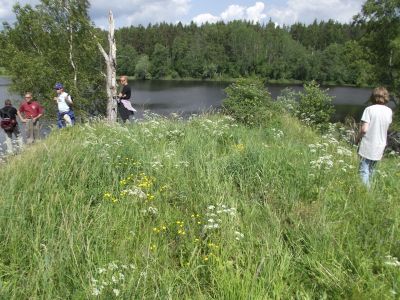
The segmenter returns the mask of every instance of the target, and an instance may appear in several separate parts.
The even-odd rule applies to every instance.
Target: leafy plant
[[[223,107],[226,113],[230,115],[243,124],[250,126],[256,126],[261,125],[273,115],[269,109],[272,105],[272,100],[270,94],[259,79],[245,79],[241,78],[226,88],[225,90],[227,97],[223,102]]]
[[[304,91],[300,93],[298,113],[298,117],[307,124],[317,128],[323,131],[327,129],[329,125],[330,120],[334,112],[334,108],[332,104],[332,97],[327,94],[327,90],[322,90],[318,84],[314,81],[304,85]]]

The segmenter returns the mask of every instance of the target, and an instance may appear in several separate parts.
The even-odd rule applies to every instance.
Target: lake
[[[132,81],[129,83],[132,90],[133,99],[131,99],[134,107],[138,110],[135,118],[141,118],[145,109],[155,113],[166,116],[172,113],[178,113],[185,116],[193,114],[197,114],[219,108],[225,96],[224,89],[230,84],[225,82],[191,81],[173,81],[153,80],[151,81]],[[329,87],[329,95],[334,97],[333,103],[336,109],[336,113],[332,121],[342,121],[348,115],[352,116],[357,120],[359,119],[371,92],[371,89],[364,88],[342,87]],[[4,100],[8,98],[12,99],[14,106],[18,106],[21,96],[10,93],[8,89],[10,83],[8,78],[0,77],[0,104],[3,108]],[[287,85],[268,85],[267,87],[273,98],[276,98]],[[289,86],[296,91],[302,90],[302,86],[298,85]],[[4,142],[4,134],[0,134],[0,142]],[[43,128],[43,134],[47,133],[49,129]]]

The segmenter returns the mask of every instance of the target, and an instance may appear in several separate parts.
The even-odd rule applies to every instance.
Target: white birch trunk
[[[116,95],[116,46],[114,34],[115,27],[114,22],[112,11],[110,9],[109,14],[109,30],[108,35],[109,49],[109,53],[107,54],[101,45],[98,42],[98,47],[100,51],[103,55],[105,59],[107,67],[106,74],[107,103],[107,120],[110,122],[116,122],[117,116],[117,103],[115,99]]]

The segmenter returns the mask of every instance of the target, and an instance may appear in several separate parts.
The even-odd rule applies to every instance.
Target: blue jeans
[[[67,112],[58,112],[57,117],[57,122],[58,128],[62,128],[67,126],[66,125],[64,121],[64,115],[67,114],[70,118],[73,124],[75,123],[75,119],[74,112],[71,110]]]
[[[362,182],[369,188],[371,184],[371,180],[377,161],[370,160],[365,158],[361,157],[360,165],[359,167],[359,171],[361,178]]]

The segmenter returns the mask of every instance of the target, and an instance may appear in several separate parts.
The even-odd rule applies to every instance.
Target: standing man
[[[124,75],[120,77],[120,82],[122,86],[122,90],[121,91],[118,95],[119,100],[118,101],[118,113],[123,123],[125,123],[128,119],[129,121],[130,116],[133,115],[136,110],[132,107],[130,100],[131,96],[131,90],[128,84],[128,80],[127,76]]]
[[[389,100],[389,93],[384,87],[378,87],[373,90],[370,100],[373,104],[365,109],[362,116],[360,131],[356,140],[357,145],[361,139],[360,147],[358,152],[361,158],[360,166],[359,170],[361,178],[364,184],[369,188],[372,176],[376,165],[379,160],[381,160],[387,141],[387,130],[392,121],[392,110],[386,106]]]
[[[23,143],[18,124],[16,119],[17,113],[17,109],[13,107],[10,99],[5,100],[5,105],[0,111],[0,117],[2,118],[1,125],[6,134],[6,139],[7,151],[8,155],[13,153],[12,136],[13,133],[18,143],[19,148],[22,149],[23,147]]]
[[[37,102],[33,100],[31,91],[25,94],[24,100],[18,109],[17,113],[22,122],[25,123],[26,128],[26,132],[27,144],[31,144],[40,137],[40,124],[39,120],[42,116],[44,112],[42,106]]]
[[[57,103],[58,109],[57,118],[57,122],[58,128],[62,128],[66,126],[72,126],[75,122],[75,118],[74,113],[71,107],[73,103],[72,99],[70,95],[64,91],[63,85],[60,83],[56,83],[54,87],[57,93],[57,97],[54,97],[54,99]]]

